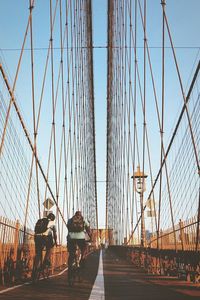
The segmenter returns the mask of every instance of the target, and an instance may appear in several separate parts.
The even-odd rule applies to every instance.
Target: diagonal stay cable
[[[42,175],[45,181],[51,195],[53,200],[56,205],[57,208],[66,226],[67,224],[64,218],[60,209],[57,205],[57,203],[52,190],[47,179],[41,164],[36,153],[34,151],[34,146],[31,140],[29,133],[27,129],[21,113],[18,106],[11,88],[8,81],[5,73],[3,69],[2,64],[0,64],[0,70],[4,80],[9,93],[13,103],[15,109],[18,116],[24,132],[29,144],[37,162]]]

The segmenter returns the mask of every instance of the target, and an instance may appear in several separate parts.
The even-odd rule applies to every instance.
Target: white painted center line
[[[93,286],[89,300],[105,300],[105,294],[104,281],[103,268],[102,251],[102,249],[100,253],[99,264],[98,272],[96,278],[96,279]]]

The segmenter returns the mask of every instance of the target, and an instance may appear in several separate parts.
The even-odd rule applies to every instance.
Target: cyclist
[[[46,265],[50,266],[51,262],[50,261],[51,256],[54,245],[58,246],[57,245],[57,235],[55,223],[55,215],[52,213],[48,213],[47,218],[39,219],[38,221],[41,221],[38,227],[40,226],[45,228],[41,230],[35,230],[34,240],[35,242],[35,258],[34,267],[35,271],[38,268],[39,262],[42,262],[42,252],[45,248],[46,250],[45,256],[44,258],[42,267],[44,267],[44,265]],[[37,222],[35,228],[37,227]],[[39,232],[42,231],[41,233],[36,233]],[[46,223],[45,225],[43,224]]]
[[[82,215],[81,211],[76,211],[75,215],[71,218],[68,220],[67,225],[68,230],[67,241],[67,246],[69,254],[68,260],[68,264],[69,268],[70,268],[75,256],[77,246],[77,244],[81,252],[81,256],[80,265],[82,265],[83,266],[85,259],[86,250],[87,246],[86,237],[85,239],[86,233],[87,233],[91,240],[91,233],[89,223],[85,221]]]

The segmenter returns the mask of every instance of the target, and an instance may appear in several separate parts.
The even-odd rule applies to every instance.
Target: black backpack
[[[38,219],[38,221],[36,223],[35,228],[34,230],[35,234],[41,234],[45,232],[46,232],[46,231],[48,227],[49,220],[46,218],[40,218],[42,219]]]
[[[84,221],[82,216],[74,215],[71,219],[69,223],[68,224],[68,230],[71,232],[80,232],[84,231]]]

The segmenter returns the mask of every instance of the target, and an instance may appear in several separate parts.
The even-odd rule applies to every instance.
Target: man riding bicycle
[[[74,258],[77,247],[78,246],[81,252],[81,256],[80,265],[83,265],[85,258],[85,257],[87,246],[86,237],[85,239],[86,232],[91,239],[91,233],[89,224],[84,219],[82,215],[81,211],[76,211],[75,215],[71,218],[68,221],[67,226],[68,230],[67,243],[68,253],[69,251],[68,263],[69,269]]]
[[[42,252],[45,248],[46,251],[45,256],[43,262],[44,262],[42,267],[44,267],[44,264],[50,266],[51,262],[50,261],[51,256],[54,245],[58,246],[57,245],[57,236],[55,222],[55,216],[53,213],[49,213],[46,218],[39,219],[36,224],[35,227],[35,233],[34,237],[35,245],[35,256],[34,269],[35,271],[38,267],[40,262],[42,262]]]

